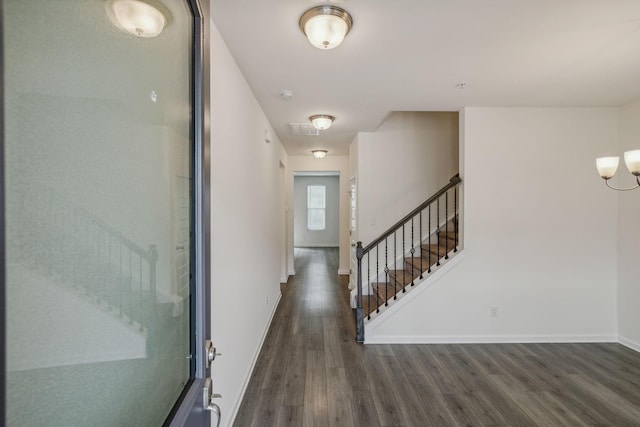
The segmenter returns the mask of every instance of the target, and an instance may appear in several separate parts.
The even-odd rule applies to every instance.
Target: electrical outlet
[[[498,306],[491,306],[490,311],[490,317],[491,317],[495,318],[499,316],[499,310]]]

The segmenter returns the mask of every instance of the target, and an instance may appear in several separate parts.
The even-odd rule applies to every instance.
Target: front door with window
[[[196,267],[194,174],[197,168],[194,54],[196,2],[186,0],[138,1],[108,0],[3,0],[2,5],[3,30],[4,154],[5,255],[6,327],[6,412],[4,426],[159,426],[171,419],[186,391],[196,380],[196,359],[194,273]],[[210,417],[202,417],[199,425],[206,425]]]

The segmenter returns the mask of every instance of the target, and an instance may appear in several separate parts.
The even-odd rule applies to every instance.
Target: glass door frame
[[[210,413],[204,409],[208,402],[204,401],[204,385],[209,373],[206,362],[205,341],[210,335],[210,300],[211,296],[210,275],[210,121],[208,114],[210,107],[210,39],[209,0],[187,0],[194,15],[193,66],[193,77],[194,163],[194,209],[193,228],[194,234],[191,264],[195,273],[191,289],[192,301],[191,308],[192,324],[195,328],[193,352],[195,360],[195,372],[193,380],[185,389],[166,422],[170,427],[187,426],[199,427],[210,424]]]
[[[6,258],[5,249],[5,184],[4,151],[4,137],[5,133],[4,124],[4,60],[2,60],[0,67],[0,165],[3,165],[0,169],[0,307],[3,309],[0,315],[0,422],[4,424],[6,417],[6,410],[5,406],[6,398],[6,311],[6,277],[5,262]],[[3,41],[4,27],[3,0],[0,0],[0,57],[4,59],[4,39]]]
[[[193,233],[191,259],[195,280],[192,280],[192,301],[191,305],[192,326],[196,330],[190,334],[195,340],[192,344],[193,353],[195,360],[195,372],[193,380],[188,384],[165,423],[171,426],[208,426],[210,422],[210,413],[204,410],[204,403],[203,391],[205,380],[209,375],[205,359],[205,339],[210,336],[210,203],[210,119],[208,115],[210,102],[210,39],[209,0],[185,0],[189,5],[193,14],[192,96],[193,102],[193,134],[194,198]],[[5,164],[4,153],[5,139],[4,116],[4,60],[0,68],[0,166],[0,240],[0,306],[3,310],[0,319],[0,425],[6,420],[6,280]],[[4,15],[3,0],[0,0],[0,57],[4,57]]]

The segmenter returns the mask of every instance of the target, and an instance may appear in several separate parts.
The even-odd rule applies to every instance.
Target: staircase
[[[14,248],[9,261],[35,274],[47,283],[60,288],[117,320],[132,331],[149,339],[149,328],[155,318],[157,302],[156,290],[158,251],[154,244],[145,249],[99,218],[76,205],[50,188],[30,186],[25,186],[25,195],[20,205],[16,205],[11,213],[17,226],[10,230],[10,240],[23,242]]]
[[[364,343],[365,321],[372,320],[372,315],[379,315],[404,293],[426,279],[431,272],[458,251],[460,239],[458,222],[459,190],[461,179],[456,174],[445,186],[365,247],[358,241],[356,247],[357,266],[356,325],[356,342]]]
[[[458,233],[454,231],[442,232],[437,235],[438,243],[434,244],[425,243],[421,245],[420,256],[409,256],[404,258],[404,269],[388,271],[388,281],[371,283],[372,293],[363,296],[363,306],[365,315],[369,320],[373,312],[379,313],[382,307],[387,306],[393,300],[397,300],[398,294],[404,293],[431,272],[432,268],[440,265],[443,260],[448,259],[450,252],[457,252],[458,240]],[[457,218],[453,221],[457,223]]]

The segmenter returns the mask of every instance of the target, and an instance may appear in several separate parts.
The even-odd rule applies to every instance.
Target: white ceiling
[[[348,146],[358,131],[374,131],[388,113],[394,111],[456,111],[466,106],[612,106],[621,105],[640,98],[640,0],[349,0],[339,5],[353,15],[354,25],[343,44],[332,50],[322,51],[310,45],[298,26],[298,20],[304,11],[320,3],[309,0],[211,0],[212,18],[289,155],[311,155],[310,149],[327,148],[330,155],[348,154]],[[307,122],[311,114],[331,114],[337,118],[332,127],[317,136],[292,136],[287,124]],[[285,102],[279,95],[285,89],[295,91],[295,97]],[[463,90],[456,87],[459,82],[469,82]]]

